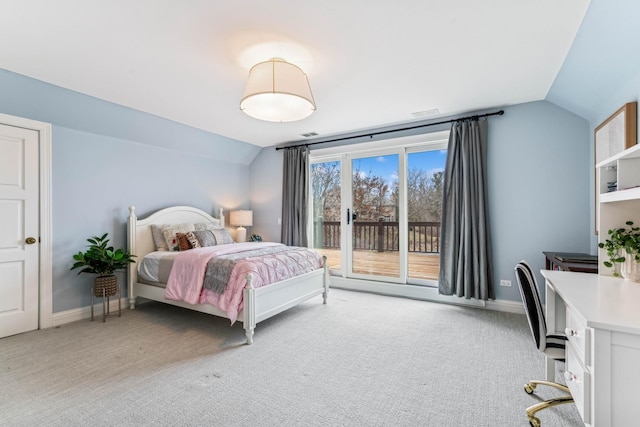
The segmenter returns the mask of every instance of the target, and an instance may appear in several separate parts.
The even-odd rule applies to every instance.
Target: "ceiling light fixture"
[[[281,58],[273,58],[267,61],[256,64],[251,68],[243,97],[240,103],[240,109],[248,115],[257,119],[274,122],[287,122],[301,120],[308,117],[315,111],[316,107],[306,74],[297,66],[288,62]]]

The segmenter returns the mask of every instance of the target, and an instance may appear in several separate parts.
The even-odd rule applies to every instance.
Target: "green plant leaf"
[[[84,253],[80,252],[72,256],[75,262],[71,268],[71,270],[78,268],[84,268],[77,274],[84,273],[92,273],[100,275],[111,275],[116,270],[125,268],[128,264],[133,262],[134,255],[120,248],[115,251],[113,247],[108,245],[108,232],[100,237],[95,236],[86,240],[92,243]]]

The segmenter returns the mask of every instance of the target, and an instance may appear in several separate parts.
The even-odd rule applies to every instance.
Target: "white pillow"
[[[217,223],[209,222],[205,223],[198,223],[194,224],[195,230],[196,231],[202,231],[209,230],[213,231],[214,230],[218,230],[222,228],[224,228]]]
[[[182,223],[184,224],[166,224],[162,226],[162,231],[169,251],[178,251],[179,249],[177,240],[176,233],[187,233],[195,230],[194,224]]]
[[[163,225],[151,224],[150,227],[152,234],[153,239],[157,250],[160,251],[168,251],[169,249],[166,242],[163,231],[162,229]]]

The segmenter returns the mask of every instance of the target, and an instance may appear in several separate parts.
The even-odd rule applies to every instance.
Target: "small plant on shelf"
[[[640,227],[633,227],[633,221],[627,221],[625,224],[630,228],[622,227],[608,230],[608,239],[598,244],[599,247],[606,250],[609,260],[602,262],[606,267],[614,270],[613,275],[617,277],[621,276],[619,265],[627,261],[627,256],[636,263],[640,263]]]

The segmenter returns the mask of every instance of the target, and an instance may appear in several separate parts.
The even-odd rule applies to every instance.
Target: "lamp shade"
[[[230,224],[236,226],[253,226],[252,222],[253,216],[251,210],[237,210],[230,213]]]
[[[251,68],[243,97],[240,103],[240,109],[250,116],[262,120],[276,122],[286,122],[300,120],[309,116],[315,111],[316,107],[306,74],[298,67],[280,58],[273,58],[267,61],[259,63]]]

